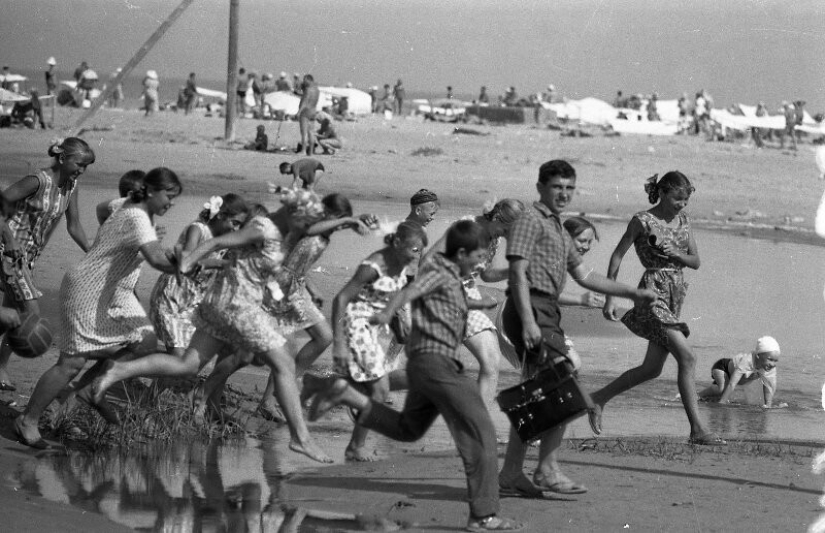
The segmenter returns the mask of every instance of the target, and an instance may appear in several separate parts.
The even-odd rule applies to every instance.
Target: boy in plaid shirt
[[[520,531],[524,527],[517,522],[497,516],[499,508],[498,467],[495,429],[475,381],[465,374],[463,367],[456,357],[457,351],[463,340],[468,308],[490,308],[496,305],[495,300],[467,301],[461,281],[475,266],[484,261],[491,236],[475,221],[459,221],[447,232],[445,253],[436,255],[433,260],[422,267],[415,280],[395,296],[384,311],[374,317],[374,323],[388,324],[397,310],[407,302],[412,302],[413,328],[406,346],[408,357],[407,370],[410,388],[403,410],[398,412],[363,395],[341,378],[335,378],[314,398],[310,419],[315,420],[336,405],[344,404],[358,411],[357,423],[399,441],[414,441],[421,438],[440,414],[444,416],[465,466],[470,512],[467,531]]]

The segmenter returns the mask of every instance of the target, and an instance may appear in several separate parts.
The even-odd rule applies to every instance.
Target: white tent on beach
[[[543,107],[552,110],[558,118],[582,123],[598,125],[608,125],[611,120],[617,118],[617,110],[611,105],[597,98],[588,97],[580,100],[569,100],[562,103],[542,103]]]
[[[372,99],[368,93],[354,88],[324,87],[320,87],[321,97],[319,101],[319,107],[332,106],[332,96],[337,98],[346,97],[348,102],[348,112],[357,115],[369,115],[372,111]],[[323,99],[323,106],[321,101]]]
[[[288,116],[293,116],[297,114],[299,108],[300,98],[288,91],[278,91],[269,93],[264,96],[264,102],[270,107],[273,112],[282,112]]]

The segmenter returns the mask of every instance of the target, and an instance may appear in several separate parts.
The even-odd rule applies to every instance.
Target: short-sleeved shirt
[[[455,359],[458,348],[463,342],[468,311],[468,305],[458,266],[439,253],[422,267],[413,283],[413,286],[424,291],[424,295],[412,302],[412,329],[406,347],[409,359],[425,353],[442,355]]]
[[[776,379],[777,371],[775,367],[768,371],[756,368],[756,354],[749,352],[737,354],[731,358],[728,368],[729,375],[737,370],[742,373],[742,378],[740,382],[747,382],[757,378],[762,379],[763,383],[766,381],[775,383]]]
[[[508,236],[506,255],[509,260],[520,258],[528,260],[527,279],[531,290],[535,290],[554,296],[560,295],[564,287],[567,271],[576,267],[582,262],[581,256],[576,249],[572,238],[562,225],[560,218],[541,202],[535,202],[530,210],[526,211],[513,225]]]
[[[292,174],[302,180],[306,184],[313,184],[315,181],[315,175],[317,171],[325,171],[325,169],[321,162],[311,158],[303,158],[305,159],[300,159],[292,163]]]

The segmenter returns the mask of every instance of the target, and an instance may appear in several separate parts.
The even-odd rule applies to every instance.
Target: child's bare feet
[[[311,459],[323,463],[332,463],[333,461],[311,438],[302,443],[294,439],[290,441],[289,448],[294,451],[305,455]]]
[[[367,450],[365,446],[354,447],[350,444],[345,451],[345,461],[362,462],[372,462],[378,459],[374,451],[372,453]]]
[[[337,378],[323,390],[316,393],[311,407],[309,413],[309,421],[315,421],[322,417],[330,410],[341,403],[341,400],[348,387],[348,383],[343,379]]]

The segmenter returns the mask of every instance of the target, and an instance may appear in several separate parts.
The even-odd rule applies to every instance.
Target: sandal
[[[565,495],[572,495],[583,494],[588,491],[587,487],[571,480],[559,472],[552,476],[557,480],[550,483],[547,477],[534,476],[534,483],[540,490]]]
[[[727,445],[727,442],[715,433],[711,432],[703,435],[697,436],[689,436],[689,443],[693,445],[705,445],[709,446],[718,445]]]
[[[488,531],[502,531],[515,532],[524,530],[524,525],[516,521],[494,515],[482,518],[470,518],[465,529],[471,532],[480,533]]]
[[[543,499],[547,500],[554,499],[551,495],[544,492],[541,488],[537,487],[525,478],[523,483],[519,485],[515,482],[503,482],[500,477],[499,482],[499,497],[511,497],[529,499]]]

